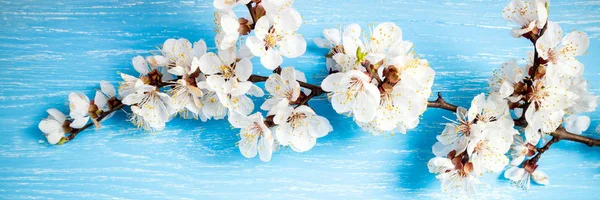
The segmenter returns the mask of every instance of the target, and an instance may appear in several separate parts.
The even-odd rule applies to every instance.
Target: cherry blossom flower
[[[289,58],[294,58],[304,54],[306,47],[306,42],[303,37],[296,34],[297,27],[293,25],[297,23],[291,18],[278,18],[275,22],[270,21],[268,17],[262,17],[256,21],[255,30],[255,35],[247,38],[246,43],[253,55],[260,57],[262,65],[271,70],[281,65],[283,61],[282,55]]]
[[[306,80],[303,73],[296,70],[292,67],[287,67],[282,69],[281,75],[275,73],[269,76],[269,77],[265,83],[265,89],[270,93],[272,97],[268,99],[261,105],[261,109],[269,111],[270,109],[284,99],[290,102],[296,102],[301,94],[301,88],[299,82],[296,80]]]
[[[65,130],[65,126],[68,127],[65,115],[61,112],[56,109],[48,109],[47,111],[49,115],[46,119],[44,119],[38,124],[38,128],[42,131],[50,144],[57,144],[64,137],[66,132],[70,132]]]
[[[515,90],[520,91],[525,87],[524,80],[527,76],[527,70],[522,67],[518,66],[517,61],[513,59],[507,62],[503,63],[500,69],[494,71],[494,76],[489,80],[489,84],[492,92],[496,93],[502,97],[506,98],[512,102],[518,102],[523,97],[518,94],[515,94]]]
[[[207,119],[222,119],[227,115],[228,109],[225,105],[223,105],[219,99],[219,97],[216,92],[212,91],[208,91],[202,98],[201,101],[203,105],[202,107],[202,111],[203,115],[207,117]],[[243,105],[248,105],[247,100],[245,97],[244,100]],[[251,109],[249,112],[247,110],[245,113],[251,113]],[[254,104],[252,103],[252,108]]]
[[[270,161],[273,150],[274,138],[270,129],[265,125],[264,118],[261,113],[255,113],[249,116],[245,116],[237,112],[232,111],[228,119],[232,126],[236,128],[240,128],[240,135],[241,139],[238,143],[240,151],[245,157],[250,158],[254,157],[259,153],[260,160],[264,162]]]
[[[377,25],[371,31],[369,39],[368,48],[368,52],[367,59],[372,63],[376,63],[383,60],[385,62],[391,62],[387,60],[397,59],[404,60],[411,59],[409,58],[404,58],[413,56],[407,54],[414,44],[410,42],[402,40],[402,29],[393,23],[389,22],[385,22]],[[398,62],[396,66],[404,66],[399,64]]]
[[[394,67],[398,72],[399,76],[399,80],[390,91],[382,91],[381,100],[377,109],[377,114],[374,119],[368,123],[358,123],[362,128],[372,133],[377,134],[390,131],[404,133],[409,129],[415,128],[419,122],[419,117],[427,108],[428,98],[431,93],[431,88],[435,74],[432,68],[428,64],[426,60],[414,58],[403,63],[400,68]],[[390,73],[388,76],[392,76]]]
[[[515,135],[514,138],[513,143],[511,146],[510,152],[511,158],[510,166],[517,166],[519,165],[528,157],[534,156],[537,151],[536,146],[531,143],[527,141],[524,140],[523,137],[519,136],[520,135]]]
[[[534,167],[528,167],[533,164],[526,164],[525,168],[516,167],[512,167],[507,170],[504,174],[505,178],[512,180],[515,185],[526,190],[530,188],[530,180],[534,180],[537,183],[543,185],[548,185],[549,181],[547,175],[543,172],[541,170],[537,170],[537,165],[533,163]]]
[[[371,84],[370,77],[358,70],[352,70],[344,73],[340,72],[331,74],[324,79],[321,86],[324,91],[331,92],[331,100],[333,108],[339,113],[353,113],[355,121],[367,123],[371,121],[375,118],[377,113],[372,111],[376,111],[380,103],[380,94],[379,90],[375,85]]]
[[[248,80],[252,72],[252,64],[248,58],[237,59],[234,51],[228,50],[219,50],[218,55],[210,52],[204,55],[200,58],[198,63],[201,70],[207,77],[206,82],[209,89],[218,92],[237,96],[246,93],[254,84],[248,81]]]
[[[274,113],[274,122],[277,126],[276,131],[276,137],[278,142],[282,145],[291,147],[291,149],[297,152],[304,152],[310,150],[315,146],[317,138],[323,137],[333,130],[333,129],[329,122],[326,118],[317,115],[310,107],[303,105],[294,108],[290,106],[286,99],[284,99],[278,104],[276,108],[273,108],[269,114],[270,115]]]
[[[199,118],[203,121],[207,121],[207,117],[201,112],[202,106],[203,108],[202,97],[204,96],[204,92],[199,88],[198,89],[197,83],[195,78],[186,78],[184,79],[179,79],[176,83],[175,87],[170,91],[173,104],[175,108],[183,118],[187,119],[192,118],[196,119]]]
[[[470,155],[475,148],[481,145],[479,142],[482,140],[489,140],[489,136],[493,141],[496,136],[505,137],[503,141],[505,145],[497,145],[500,146],[506,146],[506,151],[502,147],[498,152],[502,151],[506,152],[512,141],[512,135],[517,134],[513,127],[514,124],[509,112],[506,102],[502,100],[499,96],[491,95],[486,99],[484,94],[480,94],[473,99],[469,110],[459,107],[456,113],[458,120],[447,124],[442,134],[437,136],[438,141],[433,147],[434,154],[438,156],[442,156],[453,150],[459,153],[463,153],[466,149]]]
[[[547,74],[541,79],[536,80],[533,84],[532,93],[529,99],[530,104],[526,111],[525,115],[528,125],[525,130],[528,142],[529,141],[536,144],[541,136],[538,132],[549,133],[554,132],[562,122],[566,109],[572,106],[578,97],[575,93],[569,91],[565,85],[559,81],[559,79],[551,74]]]
[[[80,128],[86,125],[90,118],[90,117],[88,113],[90,105],[90,100],[85,94],[73,92],[69,94],[69,98],[70,116],[73,120],[69,127],[76,128]]]
[[[558,24],[554,22],[548,22],[546,30],[542,36],[536,41],[536,49],[541,58],[547,61],[548,68],[553,68],[567,75],[577,77],[581,76],[583,74],[584,68],[583,64],[575,59],[575,56],[583,55],[586,51],[589,45],[589,36],[584,32],[578,31],[574,31],[564,36],[562,30]]]
[[[342,48],[340,50],[336,50],[332,57],[339,67],[339,72],[346,72],[352,70],[356,70],[365,71],[364,67],[360,64],[365,60],[368,50],[365,45],[360,38],[361,34],[361,27],[357,24],[348,24],[344,29],[342,37]]]
[[[234,12],[230,12],[232,13],[222,15],[219,21],[219,26],[222,32],[222,36],[218,44],[218,48],[222,50],[230,49],[230,48],[234,47],[239,38],[240,34],[239,30],[241,25],[240,24],[237,17]]]
[[[147,130],[159,131],[164,129],[166,124],[177,111],[170,96],[164,93],[157,91],[155,86],[143,85],[142,87],[138,88],[136,92],[127,96],[123,99],[122,103],[126,105],[130,105],[133,114],[129,120],[138,127]]]
[[[480,183],[473,171],[473,163],[469,162],[464,164],[458,159],[439,157],[435,157],[428,162],[429,173],[433,173],[438,175],[435,177],[441,181],[441,191],[449,193],[458,196],[471,196],[475,193],[477,188]]]
[[[539,30],[543,28],[547,22],[548,16],[548,12],[545,4],[550,0],[512,0],[502,11],[503,16],[507,21],[511,21],[520,27],[513,28],[510,33],[514,37],[518,38],[532,31],[537,34]]]
[[[94,98],[94,102],[97,107],[104,112],[106,112],[110,110],[111,109],[108,101],[112,98],[117,98],[117,95],[115,87],[113,85],[106,81],[101,81],[100,84],[101,89],[98,92],[97,90]]]
[[[326,48],[331,50],[326,57],[326,67],[330,73],[338,72],[341,70],[340,67],[333,58],[334,55],[338,53],[343,53],[344,49],[342,45],[342,37],[341,33],[339,29],[324,29],[323,34],[325,38],[315,38],[313,39],[316,45],[321,48]]]
[[[509,129],[505,127],[495,127],[491,128],[486,128],[486,129],[482,137],[475,137],[469,142],[467,150],[470,160],[474,165],[474,173],[479,173],[481,176],[484,173],[497,173],[503,171],[504,167],[509,164],[509,158],[505,156],[513,142],[513,136],[519,134],[517,130],[511,128]]]

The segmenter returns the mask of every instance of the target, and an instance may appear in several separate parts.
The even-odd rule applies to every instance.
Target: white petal
[[[61,133],[59,132],[65,133],[62,126],[64,125],[60,123],[55,120],[49,119],[43,119],[38,125],[38,127],[43,133],[48,134]]]
[[[270,161],[271,159],[272,154],[273,150],[272,151],[273,145],[273,138],[270,133],[266,134],[263,134],[267,136],[264,136],[258,139],[258,153],[261,161],[266,162]],[[264,131],[266,131],[271,132],[268,129]]]
[[[256,37],[258,37],[258,39],[263,40],[271,27],[268,17],[260,17],[262,18],[258,19],[255,25],[255,29],[254,29]]]
[[[266,52],[265,47],[265,42],[261,39],[255,36],[251,36],[246,39],[246,45],[253,55],[256,56],[262,57],[265,56]]]
[[[520,181],[522,177],[523,177],[525,173],[527,173],[524,169],[517,167],[512,167],[505,171],[504,176],[506,178],[515,181]]]
[[[282,55],[291,58],[299,57],[305,53],[307,44],[303,37],[302,37],[298,35],[292,35],[294,36],[289,36],[284,40],[279,43],[280,51]]]
[[[279,51],[275,49],[271,48],[272,49],[267,50],[265,54],[262,56],[260,60],[262,65],[266,68],[272,70],[276,68],[282,64],[283,60],[282,56],[281,56]]]
[[[238,20],[235,15],[223,15],[220,20],[220,24],[222,29],[227,35],[234,34],[238,34],[238,30],[240,26]]]
[[[554,22],[548,21],[546,29],[544,33],[536,42],[536,47],[537,51],[541,58],[548,59],[549,55],[549,50],[554,48],[558,46],[559,43],[562,38],[562,30],[560,26],[556,23]]]
[[[329,49],[334,47],[332,43],[325,39],[321,38],[314,38],[313,40],[316,45],[321,48],[325,48]]]
[[[141,102],[146,95],[145,94],[141,94],[135,93],[136,94],[131,94],[127,96],[123,99],[122,103],[126,105],[131,105],[136,104]]]
[[[547,175],[543,172],[539,170],[536,169],[531,175],[532,179],[537,183],[543,185],[548,185],[549,183],[549,181]]]
[[[116,91],[114,86],[113,85],[106,81],[101,81],[100,84],[102,93],[110,97],[112,97],[116,96]]]
[[[342,40],[340,31],[338,30],[340,29],[324,29],[323,32],[324,37],[328,40],[335,45],[341,45],[341,40]]]
[[[48,109],[47,111],[49,115],[49,119],[50,117],[60,123],[62,123],[66,120],[66,116],[61,112],[56,109],[52,108],[53,109]]]
[[[427,165],[430,173],[443,173],[447,170],[453,169],[454,167],[451,160],[447,158],[440,157],[436,157],[429,160]]]
[[[589,46],[590,42],[587,33],[580,31],[573,31],[565,36],[561,42],[562,43],[561,52],[563,52],[568,56],[579,56],[585,54],[586,51]]]
[[[89,120],[89,117],[84,117],[80,118],[75,118],[73,122],[70,125],[70,127],[78,129],[81,128],[86,125]]]
[[[576,134],[580,135],[583,132],[589,128],[590,124],[590,118],[587,116],[570,115],[565,121],[565,129],[570,132]]]
[[[200,58],[205,54],[207,50],[207,46],[205,41],[201,39],[200,40],[194,43],[193,45],[193,49],[194,57],[196,58]]]
[[[251,158],[256,156],[257,154],[258,141],[255,136],[255,138],[243,138],[238,142],[240,151],[244,157],[245,156],[247,158]],[[242,133],[243,132],[240,132],[240,136]]]
[[[340,83],[342,79],[345,75],[344,73],[339,72],[337,73],[331,74],[326,77],[321,84],[322,90],[330,92],[341,89],[346,85],[341,85]]]
[[[148,65],[145,59],[141,56],[137,56],[132,59],[132,63],[136,71],[137,71],[141,74],[144,75],[149,73],[149,70]]]
[[[223,64],[220,58],[215,54],[211,52],[209,52],[202,56],[199,61],[201,70],[204,74],[214,74],[219,73],[221,72],[220,68]]]
[[[236,63],[235,72],[236,77],[241,81],[246,81],[251,76],[253,68],[252,64],[248,58],[244,58],[242,59]]]
[[[46,137],[49,143],[52,144],[56,144],[65,136],[64,133],[54,133],[50,134],[47,134]]]
[[[168,72],[177,76],[183,76],[185,73],[185,69],[181,66],[176,66],[176,67],[169,69]]]

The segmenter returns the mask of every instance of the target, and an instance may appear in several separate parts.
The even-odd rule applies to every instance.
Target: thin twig
[[[442,96],[441,92],[438,92],[438,96],[436,100],[434,101],[429,101],[427,107],[434,108],[441,108],[452,112],[456,112],[458,108],[458,106],[451,104],[446,102]]]
[[[110,110],[106,112],[104,112],[95,120],[99,122],[101,121],[108,116],[118,110],[119,110],[125,106],[125,104],[121,103],[120,104],[116,106]],[[94,126],[94,123],[89,123],[87,124],[81,128],[77,129],[74,129],[72,133],[67,137],[68,141],[69,141],[75,138],[78,134],[84,130],[93,126]]]
[[[553,136],[551,140],[546,143],[543,147],[539,148],[537,148],[537,152],[538,152],[531,160],[530,158],[530,162],[536,164],[542,154],[549,149],[551,145],[559,141],[560,141],[560,136]]]

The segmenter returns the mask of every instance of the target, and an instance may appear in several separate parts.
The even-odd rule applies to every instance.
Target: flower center
[[[283,38],[284,37],[278,34],[277,34],[274,27],[271,27],[268,32],[264,39],[265,45],[265,50],[268,50],[269,48],[273,48],[277,46],[277,42],[281,41]]]
[[[307,117],[306,114],[302,113],[294,113],[288,118],[287,122],[291,124],[292,128],[296,129],[297,128],[306,124],[305,120],[303,120]]]

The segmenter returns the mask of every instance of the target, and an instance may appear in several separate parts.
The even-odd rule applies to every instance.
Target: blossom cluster
[[[343,30],[333,29],[326,29],[322,32],[325,38],[317,38],[313,41],[320,47],[330,49],[326,59],[327,68],[330,73],[322,82],[321,87],[328,92],[333,107],[336,112],[353,116],[354,121],[364,129],[374,134],[391,133],[405,133],[409,129],[415,128],[419,122],[419,117],[427,108],[427,100],[431,93],[435,73],[426,60],[418,57],[412,49],[413,44],[402,39],[402,29],[396,25],[388,22],[380,24],[371,29],[369,36],[364,35],[359,25],[353,24],[345,26]]]
[[[529,53],[525,63],[521,66],[515,59],[505,62],[489,81],[491,95],[486,100],[483,94],[474,98],[469,110],[457,108],[458,121],[450,120],[442,134],[437,137],[438,141],[433,147],[433,152],[437,157],[430,160],[428,165],[430,172],[437,174],[437,178],[442,180],[442,190],[465,195],[471,195],[480,183],[477,178],[485,173],[497,173],[506,170],[503,175],[518,186],[526,189],[530,188],[530,179],[542,185],[550,184],[547,175],[538,168],[536,155],[541,153],[537,147],[545,145],[544,135],[553,133],[562,125],[569,133],[580,134],[589,128],[590,118],[580,114],[595,111],[599,99],[588,91],[587,83],[582,76],[585,66],[575,58],[584,54],[589,46],[589,39],[586,33],[579,31],[574,31],[563,36],[562,30],[557,23],[548,20],[548,10],[549,2],[545,0],[512,0],[502,12],[505,19],[518,25],[510,31],[512,37],[529,39],[535,46],[535,51]],[[526,127],[522,130],[515,130],[513,121],[525,121]],[[510,113],[510,109],[515,114],[514,120]],[[507,152],[512,160],[507,157]]]
[[[283,147],[299,152],[308,151],[316,145],[318,139],[334,131],[329,121],[315,112],[308,103],[311,98],[326,93],[335,112],[351,117],[363,129],[373,134],[386,134],[405,133],[419,124],[421,115],[433,102],[428,102],[435,75],[427,60],[421,58],[414,52],[413,43],[403,40],[402,29],[389,21],[369,28],[367,35],[358,24],[349,24],[340,29],[324,29],[322,38],[313,39],[317,46],[329,50],[325,58],[328,75],[319,86],[308,84],[305,74],[292,66],[282,66],[284,58],[295,58],[304,54],[307,46],[305,39],[297,32],[302,24],[302,18],[293,6],[294,0],[214,0],[216,31],[214,52],[210,52],[206,42],[199,40],[193,43],[183,38],[168,38],[158,50],[147,56],[137,56],[132,59],[133,74],[120,73],[122,80],[117,88],[103,80],[93,99],[80,92],[69,93],[69,116],[56,109],[48,109],[48,117],[39,122],[39,128],[45,135],[50,144],[62,144],[71,140],[81,131],[92,126],[98,127],[117,111],[129,107],[128,120],[139,128],[149,131],[162,131],[174,117],[204,121],[226,119],[233,128],[240,129],[238,146],[242,155],[249,158],[258,156],[263,161],[270,161],[273,153]],[[547,175],[538,168],[538,158],[556,138],[546,142],[546,136],[562,129],[574,134],[581,134],[590,126],[590,118],[582,114],[594,111],[598,105],[598,97],[588,91],[587,81],[583,77],[584,65],[576,59],[585,53],[589,45],[588,35],[580,31],[574,31],[564,35],[559,24],[548,20],[548,0],[512,0],[502,11],[506,20],[518,25],[509,32],[513,37],[529,39],[536,47],[522,63],[514,60],[505,61],[489,80],[490,93],[476,95],[468,109],[460,107],[447,109],[455,112],[457,119],[450,119],[431,150],[436,157],[427,162],[428,168],[442,183],[441,190],[459,195],[472,195],[481,184],[479,178],[487,174],[504,172],[504,176],[523,188],[530,188],[530,179],[542,185],[550,184]],[[252,74],[254,57],[258,57],[261,66],[274,72],[267,77]],[[266,94],[255,82],[263,82],[267,95],[257,112],[252,97],[262,97]],[[245,5],[249,16],[238,18],[234,8]]]

